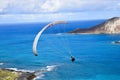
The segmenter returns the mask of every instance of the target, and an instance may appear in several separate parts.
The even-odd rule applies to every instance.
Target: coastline
[[[37,77],[34,72],[29,72],[17,71],[10,69],[8,69],[0,68],[0,72],[3,74],[0,74],[0,77],[1,75],[9,79],[10,77],[10,79],[21,80],[33,80]],[[13,76],[8,75],[10,76],[7,75],[8,73],[12,75]],[[1,80],[1,77],[0,78]],[[12,77],[12,78],[11,79],[11,77]]]
[[[66,34],[86,34],[91,35],[92,34],[99,35],[103,34],[108,35],[120,35],[120,33],[103,33],[91,32],[82,32],[84,33],[80,32],[69,32]]]

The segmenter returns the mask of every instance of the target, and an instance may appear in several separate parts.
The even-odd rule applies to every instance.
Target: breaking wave
[[[4,64],[5,63],[0,63],[0,66]]]
[[[37,77],[33,80],[41,79],[46,75],[43,73],[49,72],[55,70],[55,67],[56,69],[57,65],[51,65],[49,66],[43,67],[42,69],[35,71],[22,69],[12,68],[5,68],[7,69],[16,71],[27,72],[34,73]]]
[[[7,69],[16,71],[27,72],[33,72],[35,71],[29,70],[20,69],[14,68],[5,68]]]
[[[58,66],[56,65],[53,65],[49,66],[45,66],[47,67],[40,69],[42,70],[35,71],[35,75],[37,76],[35,80],[37,79],[41,79],[45,76],[44,73],[49,72],[55,70],[55,68]]]

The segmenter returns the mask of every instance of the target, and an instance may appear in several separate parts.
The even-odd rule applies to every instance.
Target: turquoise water
[[[110,42],[120,40],[120,35],[107,35],[103,34],[99,35],[93,35],[85,34],[87,35],[81,34],[82,35],[69,34],[61,33],[43,34],[39,41],[38,46],[38,48],[39,56],[35,57],[33,54],[32,49],[32,45],[34,38],[36,34],[34,29],[29,28],[29,30],[27,29],[23,29],[20,31],[20,28],[11,27],[13,28],[4,27],[3,31],[1,28],[0,43],[0,68],[10,68],[20,70],[39,71],[39,76],[38,74],[39,78],[36,80],[120,80],[120,45],[115,45]],[[75,62],[71,62],[70,60],[70,56],[69,52],[70,52],[75,56],[76,60]],[[24,34],[19,32],[22,32],[21,31],[25,32]],[[42,70],[44,70],[44,72],[40,72]],[[30,32],[33,30],[33,33]]]

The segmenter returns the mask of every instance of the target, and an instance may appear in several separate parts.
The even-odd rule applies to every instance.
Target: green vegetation
[[[18,74],[14,72],[12,72],[5,70],[1,70],[0,68],[0,80],[17,80],[18,76]]]

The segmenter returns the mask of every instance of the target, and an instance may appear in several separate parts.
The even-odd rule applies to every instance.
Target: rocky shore
[[[5,79],[10,80],[14,79],[12,80],[34,80],[32,79],[36,78],[36,76],[34,72],[27,72],[17,71],[9,69],[0,69],[0,80],[5,80]],[[10,76],[10,74],[11,74],[11,75]],[[4,77],[4,78],[3,79],[3,77]]]

